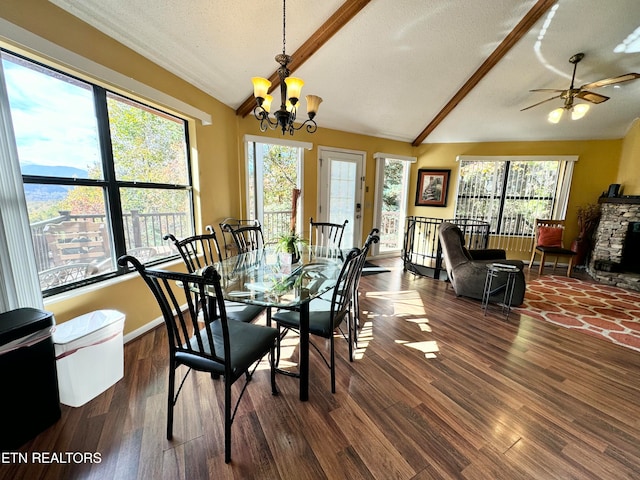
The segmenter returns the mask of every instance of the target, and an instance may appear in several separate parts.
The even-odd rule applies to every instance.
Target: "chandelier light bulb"
[[[271,83],[268,79],[260,77],[253,77],[252,79],[254,90],[254,96],[257,98],[265,98],[271,85]]]
[[[322,98],[318,96],[314,95],[307,95],[306,97],[307,107],[307,111],[310,118],[313,118],[317,112],[319,108],[320,103],[322,102]]]
[[[273,97],[272,95],[268,94],[266,94],[263,101],[262,106],[263,109],[268,113],[270,112],[270,108],[272,103]]]
[[[287,96],[291,103],[295,105],[300,97],[302,86],[303,88],[304,82],[302,79],[294,77],[289,77],[285,79],[285,83],[287,87]]]

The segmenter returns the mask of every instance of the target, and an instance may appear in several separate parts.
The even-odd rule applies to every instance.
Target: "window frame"
[[[476,162],[505,163],[505,170],[501,192],[496,231],[491,231],[492,235],[503,237],[532,237],[534,233],[533,229],[529,232],[500,232],[503,218],[505,201],[520,198],[524,200],[528,197],[516,197],[508,194],[507,186],[509,178],[509,168],[512,162],[559,162],[559,170],[553,200],[554,200],[550,217],[554,219],[565,219],[574,166],[579,159],[578,155],[539,155],[517,156],[472,156],[460,155],[455,159],[459,162],[458,179],[456,183],[456,193],[455,218],[459,216],[458,208],[460,196],[460,184],[462,177],[462,162]]]
[[[59,185],[76,187],[85,186],[102,189],[105,200],[105,219],[108,226],[112,252],[112,257],[114,261],[127,253],[125,229],[120,193],[123,188],[174,190],[188,191],[189,203],[188,221],[194,233],[196,222],[195,215],[196,209],[193,185],[193,170],[189,132],[191,119],[152,104],[151,102],[132,97],[126,92],[103,86],[99,80],[87,78],[56,67],[0,45],[0,55],[4,53],[23,60],[48,71],[83,83],[91,87],[96,117],[103,179],[98,179],[32,175],[21,175],[24,191],[24,185],[32,184]],[[163,116],[170,117],[184,123],[185,158],[187,171],[187,184],[146,182],[117,180],[112,148],[107,97],[111,94]],[[42,290],[42,296],[45,298],[111,279],[131,272],[129,267],[120,267],[115,261],[115,270],[99,274],[76,281]],[[149,266],[164,263],[178,258],[180,254],[177,251],[147,263]]]

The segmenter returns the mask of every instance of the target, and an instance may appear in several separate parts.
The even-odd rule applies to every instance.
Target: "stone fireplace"
[[[595,245],[586,271],[598,282],[619,287],[640,291],[640,265],[638,265],[640,248],[640,197],[600,198],[601,210],[601,216],[595,236]]]

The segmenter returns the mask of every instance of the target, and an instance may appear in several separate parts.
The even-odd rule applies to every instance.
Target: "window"
[[[460,171],[458,179],[457,199],[455,214],[456,218],[467,218],[484,220],[490,223],[490,230],[493,235],[505,237],[530,237],[533,233],[535,218],[564,218],[575,157],[461,157],[460,159]]]
[[[373,155],[376,160],[376,178],[375,205],[373,226],[380,230],[380,241],[372,246],[373,255],[398,252],[403,248],[404,234],[404,223],[406,215],[408,200],[407,196],[411,163],[415,163],[416,158],[387,154],[378,152]]]
[[[191,235],[194,230],[189,152],[186,121],[118,94],[3,50],[2,62],[23,182],[41,287],[45,296],[124,273],[118,270],[116,259],[127,252],[144,262],[158,262],[176,254],[162,238],[168,232],[180,237]]]
[[[293,204],[294,190],[301,189],[303,148],[310,148],[307,143],[291,141],[283,141],[253,136],[245,136],[247,170],[247,210],[248,219],[258,219],[261,223],[266,244],[278,242],[279,237],[288,233],[292,223],[292,216],[295,217],[295,228],[298,233],[302,232],[304,228],[302,224],[302,198],[297,199],[295,213]]]

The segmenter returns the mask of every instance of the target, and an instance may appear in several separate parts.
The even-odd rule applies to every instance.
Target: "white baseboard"
[[[123,340],[124,344],[136,339],[149,331],[164,323],[164,320],[162,316],[160,316],[137,329],[123,336]],[[186,310],[187,306],[185,303],[182,307],[182,311]]]

